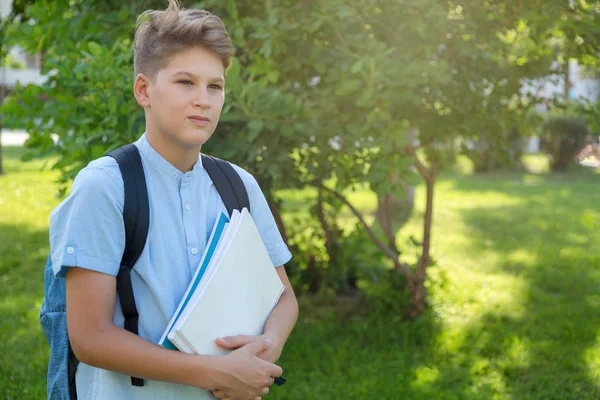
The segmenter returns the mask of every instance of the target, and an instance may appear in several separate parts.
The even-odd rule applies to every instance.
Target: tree
[[[131,140],[134,126],[140,122],[140,113],[130,95],[131,59],[131,35],[135,26],[134,6],[118,2],[67,2],[46,0],[33,2],[25,8],[21,23],[16,22],[9,27],[11,36],[23,48],[33,53],[44,50],[45,56],[42,73],[48,76],[47,82],[41,86],[33,85],[17,88],[17,95],[8,100],[4,110],[20,118],[30,135],[25,146],[33,150],[27,157],[52,153],[59,154],[59,160],[53,167],[62,171],[61,182],[66,183],[91,159],[101,156],[108,148],[115,148],[126,141]],[[59,143],[55,145],[51,137],[52,132],[60,137]]]
[[[500,130],[494,127],[498,116],[508,119],[522,104],[516,96],[520,86],[518,78],[528,75],[514,63],[506,62],[504,57],[512,47],[497,38],[498,33],[511,29],[519,22],[507,16],[509,12],[496,5],[483,6],[474,1],[463,6],[439,4],[434,2],[333,1],[321,4],[277,4],[267,1],[263,4],[229,3],[220,10],[240,32],[238,44],[243,53],[238,55],[249,80],[257,83],[252,88],[235,96],[236,101],[249,103],[235,109],[243,111],[236,120],[259,116],[261,121],[252,123],[260,132],[249,133],[256,144],[255,151],[243,151],[251,159],[263,149],[273,149],[273,137],[285,149],[294,149],[296,175],[301,181],[331,195],[350,209],[371,239],[393,264],[393,274],[401,274],[411,295],[411,315],[418,315],[424,309],[426,269],[431,262],[430,253],[434,187],[438,169],[448,163],[455,137],[475,137],[484,129],[492,129],[490,135],[495,138]],[[383,198],[391,192],[403,193],[401,185],[389,179],[392,171],[404,180],[414,181],[413,166],[425,181],[427,189],[427,203],[423,226],[422,253],[417,265],[410,266],[400,260],[394,238],[387,237],[387,245],[368,224],[364,215],[351,204],[345,193],[364,181]],[[274,179],[279,176],[290,182],[287,163],[268,165]],[[272,98],[282,99],[291,94],[302,103],[278,101],[279,114],[273,112]],[[415,132],[417,145],[408,137],[408,132]],[[277,89],[267,89],[261,82],[271,83]],[[303,116],[304,118],[280,118],[284,115]],[[211,7],[218,7],[217,2],[206,2]]]
[[[386,281],[403,286],[408,294],[408,315],[417,317],[426,307],[425,283],[431,258],[434,189],[438,173],[453,161],[457,142],[491,143],[498,147],[508,142],[533,102],[520,93],[522,80],[546,75],[553,55],[535,42],[547,19],[537,24],[525,22],[538,11],[538,5],[521,1],[441,3],[432,1],[334,0],[322,2],[207,0],[199,4],[225,19],[237,53],[227,76],[227,101],[217,132],[205,148],[249,169],[261,184],[281,230],[300,254],[305,274],[300,279],[317,280],[342,275],[337,287],[354,287],[359,279],[369,280],[354,264],[379,262],[372,249],[387,260],[379,267]],[[129,94],[131,81],[131,40],[135,13],[151,2],[65,2],[47,0],[28,6],[24,13],[37,24],[20,24],[21,41],[32,48],[46,48],[45,72],[53,71],[46,85],[26,87],[5,107],[25,119],[35,113],[41,122],[29,121],[29,147],[41,152],[58,152],[63,182],[67,182],[90,160],[138,136],[144,117]],[[406,189],[421,179],[426,186],[426,203],[422,238],[411,240],[421,248],[419,260],[412,266],[405,261],[404,244],[398,245],[393,227],[380,232],[369,223],[369,216],[349,201],[349,193],[356,188],[369,188],[381,199],[405,196]],[[317,195],[310,203],[310,219],[285,226],[275,188],[300,188],[311,187]],[[345,235],[336,218],[344,207],[356,217],[359,234]],[[49,137],[52,131],[61,137],[56,146]],[[329,275],[325,270],[328,265],[336,270]],[[364,238],[372,243],[366,248]]]

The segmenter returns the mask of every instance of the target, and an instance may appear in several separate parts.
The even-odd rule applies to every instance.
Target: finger
[[[230,349],[234,349],[242,347],[252,342],[257,340],[258,338],[257,336],[245,335],[237,335],[235,336],[229,336],[216,339],[216,342],[219,346]]]
[[[269,387],[265,387],[262,389],[261,396],[265,396],[268,395],[270,390]]]
[[[255,355],[256,355],[268,349],[272,344],[272,343],[271,339],[267,338],[265,339],[256,340],[246,345],[246,346],[242,348],[250,354]]]
[[[270,364],[267,370],[268,375],[269,375],[272,377],[278,377],[282,376],[283,372],[282,368],[279,366],[275,364],[269,363]]]
[[[265,375],[264,385],[267,386],[272,378],[281,377],[283,373],[283,371],[281,367],[268,361],[260,360],[262,364],[260,370],[261,374]]]
[[[227,396],[223,391],[216,389],[211,392],[215,398],[219,399],[223,399],[227,398]]]
[[[230,397],[225,393],[223,391],[219,391],[219,393],[214,395],[216,396],[215,397],[219,399],[226,399]]]

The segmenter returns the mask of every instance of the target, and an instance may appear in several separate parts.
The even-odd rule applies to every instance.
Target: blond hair
[[[216,54],[221,60],[225,69],[229,66],[233,53],[232,42],[221,19],[205,10],[183,9],[178,0],[169,0],[169,5],[165,11],[149,10],[141,14],[138,19],[134,42],[134,72],[136,76],[140,73],[154,79],[159,70],[165,66],[171,56],[176,53],[191,47],[202,47]]]

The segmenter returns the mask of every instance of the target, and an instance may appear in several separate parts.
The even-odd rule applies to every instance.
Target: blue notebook
[[[237,334],[260,335],[271,312],[278,302],[285,288],[278,275],[265,247],[259,232],[248,210],[244,208],[241,212],[235,210],[230,220],[225,214],[221,214],[215,223],[200,264],[184,296],[161,338],[159,344],[168,349],[179,350],[192,354],[226,354],[229,350],[218,347],[214,341],[218,337],[229,336]],[[277,377],[274,383],[279,386],[285,382],[284,377]]]
[[[178,350],[176,346],[167,338],[168,334],[175,324],[188,303],[201,280],[214,254],[226,226],[229,222],[229,218],[222,212],[220,216],[216,221],[208,241],[205,252],[191,283],[186,292],[183,299],[178,307],[161,338],[158,344],[165,348],[173,350]]]

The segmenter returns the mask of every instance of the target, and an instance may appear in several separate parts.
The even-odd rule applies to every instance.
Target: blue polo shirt
[[[147,183],[150,212],[150,225],[146,245],[131,274],[139,317],[139,336],[153,343],[158,342],[184,294],[200,261],[217,216],[227,211],[209,176],[203,167],[200,156],[191,171],[182,173],[154,150],[144,134],[135,144],[139,149]],[[115,276],[118,272],[125,245],[125,235],[122,215],[124,200],[123,181],[116,161],[110,157],[103,157],[92,162],[77,175],[69,195],[50,215],[50,242],[52,262],[56,277],[64,277],[67,268],[75,266]],[[213,399],[209,392],[192,387],[156,381],[147,381],[143,387],[133,387],[128,376],[104,370],[80,363],[76,375],[79,400],[130,399],[182,399]],[[280,266],[291,260],[291,254],[283,241],[263,194],[254,177],[240,167],[233,165],[245,184],[248,193],[252,215],[274,265]],[[118,298],[114,315],[114,323],[121,328],[124,320]]]

